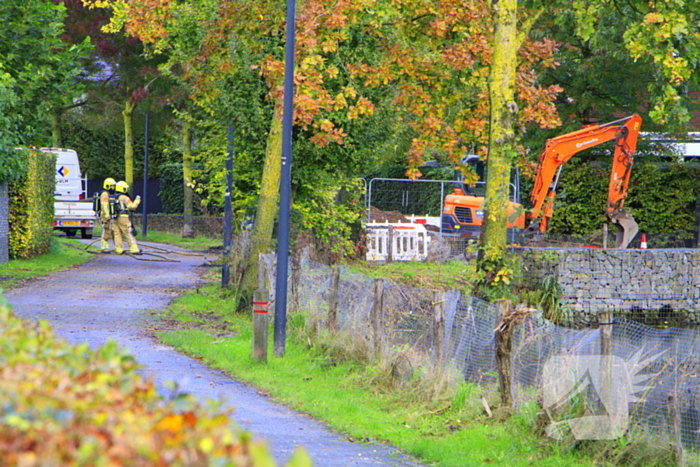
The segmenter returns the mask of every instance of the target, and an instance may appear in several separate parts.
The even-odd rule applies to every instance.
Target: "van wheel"
[[[92,239],[93,235],[93,229],[81,229],[81,238],[86,239]]]
[[[71,238],[76,236],[77,232],[77,230],[73,229],[71,230],[66,230],[65,232],[66,236]]]

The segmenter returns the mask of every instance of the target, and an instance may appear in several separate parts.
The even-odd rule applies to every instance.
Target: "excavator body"
[[[532,231],[546,232],[549,221],[553,214],[556,196],[556,188],[563,165],[579,152],[610,141],[615,141],[615,146],[609,183],[606,215],[617,228],[616,248],[627,248],[638,232],[638,226],[632,215],[624,206],[639,133],[642,121],[639,115],[634,115],[606,124],[588,126],[576,131],[548,140],[541,154],[531,198],[531,209],[526,216],[522,211],[518,196],[512,197],[508,209],[509,217],[508,228]],[[483,220],[483,189],[479,194],[478,185],[485,182],[478,182],[476,188],[463,185],[457,188],[445,198],[442,216],[442,232],[467,237],[477,237],[480,233]],[[485,180],[485,173],[480,173],[481,180]],[[519,185],[516,180],[515,194]]]
[[[480,234],[483,221],[483,206],[485,199],[486,164],[475,155],[470,155],[461,160],[463,164],[470,166],[479,177],[480,181],[472,185],[467,185],[460,182],[444,199],[441,221],[443,235],[449,235],[464,238],[477,238]],[[511,173],[510,194],[510,200],[508,204],[508,222],[509,236],[514,236],[516,231],[524,229],[526,220],[525,214],[521,208],[519,186],[519,172],[515,167]]]

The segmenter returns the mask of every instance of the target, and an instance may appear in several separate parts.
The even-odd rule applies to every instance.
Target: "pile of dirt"
[[[395,211],[383,211],[378,209],[374,207],[370,207],[370,222],[387,223],[411,223],[411,221],[404,215],[399,212]]]
[[[370,207],[370,221],[380,223],[413,223],[410,219],[401,213],[396,211],[383,211],[374,207]],[[426,226],[426,230],[434,232],[439,232],[440,230],[437,226],[426,224],[422,224]]]

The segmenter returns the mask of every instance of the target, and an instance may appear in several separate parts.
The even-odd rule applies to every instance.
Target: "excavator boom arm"
[[[614,152],[608,192],[608,196],[607,213],[609,214],[618,208],[622,208],[626,197],[633,163],[633,158],[636,151],[636,147],[638,135],[641,125],[641,117],[636,114],[631,116],[624,126],[626,132],[624,136],[618,139]]]
[[[638,135],[641,125],[641,118],[637,113],[629,117],[602,125],[592,125],[577,131],[548,140],[540,156],[540,161],[531,199],[532,210],[529,215],[529,224],[537,224],[538,230],[545,232],[556,195],[555,173],[578,152],[610,141],[616,141],[609,184],[606,214],[624,230],[625,222],[636,235],[636,223],[626,211],[622,209],[627,192]],[[617,217],[623,221],[617,223]]]

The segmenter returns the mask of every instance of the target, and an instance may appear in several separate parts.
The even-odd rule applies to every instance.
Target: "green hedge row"
[[[660,163],[655,159],[637,158],[632,173],[625,207],[630,209],[642,232],[653,233],[672,233],[685,232],[692,237],[698,228],[697,208],[700,197],[700,164],[692,163]],[[550,228],[550,232],[574,235],[585,235],[600,229],[604,223],[609,222],[605,216],[610,168],[610,161],[595,162],[571,159],[564,167],[557,192],[557,200]]]
[[[56,155],[33,150],[22,151],[26,158],[27,170],[25,174],[9,183],[9,253],[11,258],[32,258],[48,252],[50,248],[53,228],[55,184]]]
[[[161,165],[159,174],[161,182],[161,186],[159,194],[162,202],[162,213],[167,214],[177,214],[182,215],[184,211],[184,193],[183,170],[181,163],[174,163]]]

